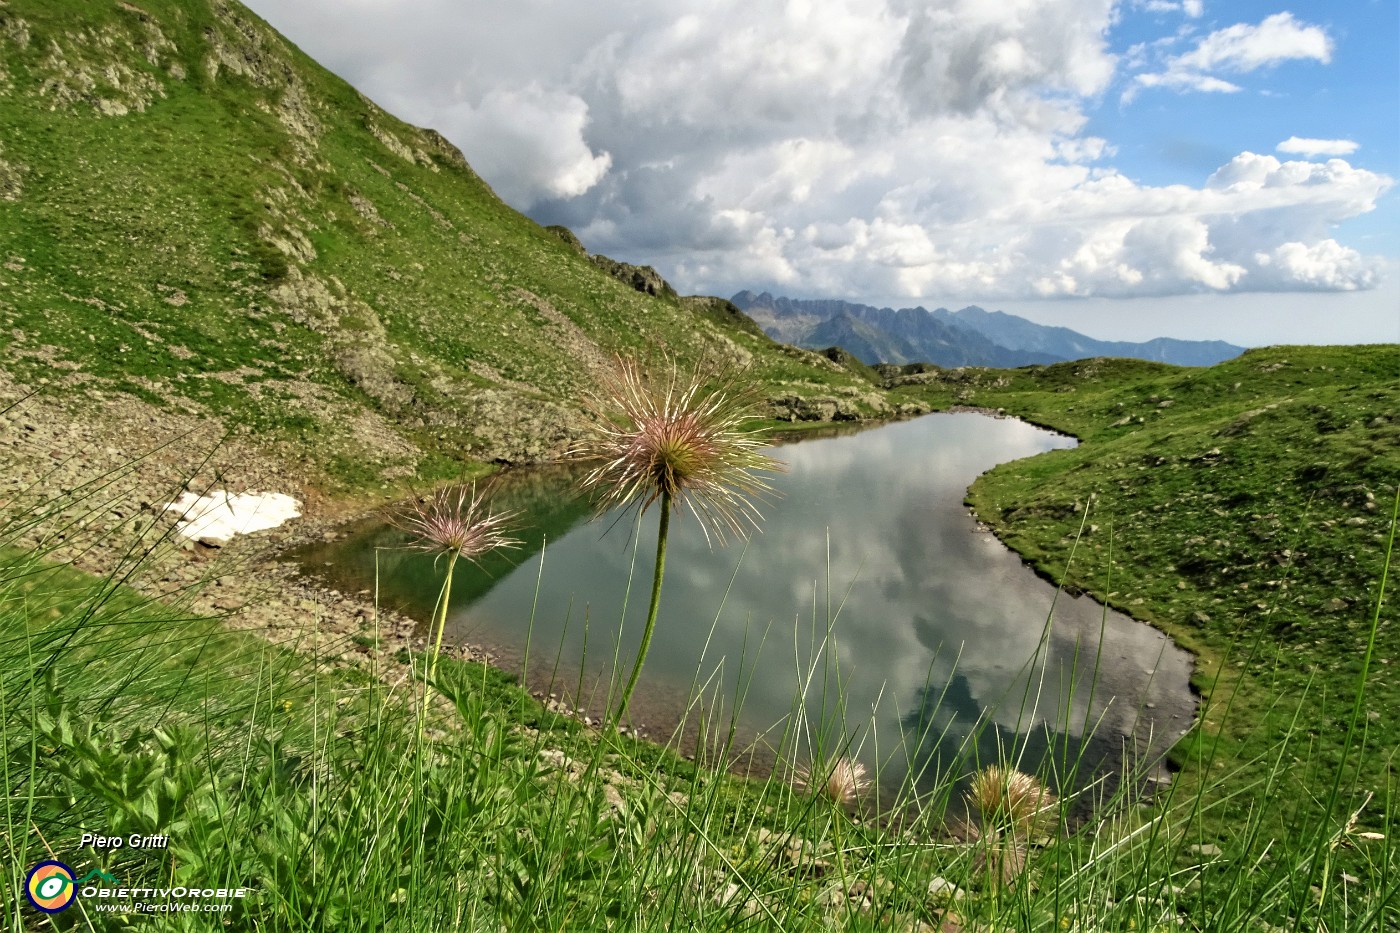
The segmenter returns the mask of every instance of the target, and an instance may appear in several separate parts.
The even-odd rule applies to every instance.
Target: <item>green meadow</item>
[[[440,135],[397,121],[233,2],[0,0],[0,732],[4,745],[1,930],[448,930],[1371,931],[1400,929],[1395,756],[1400,740],[1392,557],[1400,490],[1400,346],[1273,347],[1202,370],[1106,359],[1009,370],[879,367],[775,344],[725,300],[638,290],[650,272],[587,254],[567,230],[541,228],[505,205]],[[706,360],[742,371],[775,433],[966,406],[1001,412],[1078,437],[1078,447],[1000,465],[972,484],[967,505],[1043,577],[1156,626],[1197,655],[1198,722],[1171,753],[1172,780],[1145,797],[1135,774],[1087,816],[1074,798],[1013,806],[1010,783],[969,801],[957,785],[874,805],[838,749],[746,777],[730,721],[687,720],[700,751],[585,724],[524,691],[509,672],[435,651],[366,593],[351,629],[334,628],[329,609],[355,594],[276,600],[277,625],[239,625],[262,608],[254,597],[212,597],[221,580],[246,580],[245,594],[292,586],[277,565],[300,530],[220,550],[177,540],[159,497],[179,488],[295,491],[307,505],[307,536],[336,535],[335,522],[454,480],[555,458],[593,423],[582,402],[621,356],[648,366]],[[181,902],[200,909],[140,913],[132,897],[78,892],[84,878],[123,889],[238,891]],[[30,906],[30,869],[50,859],[70,867],[76,898],[51,915]],[[165,839],[165,848],[82,844],[83,835]],[[811,728],[795,698],[790,733]],[[43,891],[66,898],[63,876]]]

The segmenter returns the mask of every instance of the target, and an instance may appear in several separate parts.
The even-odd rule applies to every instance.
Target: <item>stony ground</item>
[[[302,578],[294,564],[280,555],[310,540],[334,538],[339,523],[375,507],[375,502],[327,498],[318,491],[313,473],[296,457],[279,457],[246,438],[229,437],[219,421],[197,413],[157,408],[129,395],[89,393],[65,399],[30,394],[0,373],[0,515],[11,524],[10,544],[40,550],[83,571],[105,576],[130,569],[136,555],[144,555],[129,582],[135,589],[186,607],[195,614],[222,617],[232,628],[258,632],[272,642],[357,664],[392,659],[401,649],[419,645],[413,620],[375,607],[371,592],[343,593]],[[164,508],[185,491],[282,492],[302,501],[302,516],[276,529],[240,536],[224,547],[211,547],[176,534],[179,514]],[[459,657],[484,658],[484,652],[454,648]]]

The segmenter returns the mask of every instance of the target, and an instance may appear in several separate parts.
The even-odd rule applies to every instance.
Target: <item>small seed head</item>
[[[472,561],[495,548],[517,548],[521,542],[505,534],[508,524],[519,514],[513,511],[493,512],[484,505],[484,496],[473,486],[439,490],[424,501],[416,501],[395,519],[394,524],[412,537],[408,547],[440,555],[456,555]]]
[[[1008,831],[1016,835],[1026,836],[1051,813],[1057,802],[1056,797],[1036,778],[1014,769],[993,765],[977,773],[966,795],[967,802],[980,814],[984,834],[998,833]]]
[[[839,757],[824,767],[815,763],[808,768],[796,767],[795,783],[800,787],[808,788],[826,797],[835,804],[846,804],[852,802],[869,787],[864,765],[846,757]]]

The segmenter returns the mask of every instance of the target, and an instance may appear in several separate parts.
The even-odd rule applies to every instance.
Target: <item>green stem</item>
[[[1356,735],[1361,726],[1361,719],[1372,660],[1375,656],[1378,634],[1388,577],[1394,554],[1398,527],[1400,527],[1400,489],[1397,489],[1390,522],[1389,534],[1384,555],[1373,617],[1371,621],[1367,646],[1362,656],[1352,711],[1344,735],[1344,743],[1328,797],[1322,815],[1322,825],[1318,833],[1318,847],[1313,853],[1311,869],[1319,856],[1323,857],[1324,869],[1319,882],[1325,895],[1327,891],[1331,854],[1346,830],[1334,834],[1328,831],[1333,812],[1341,793],[1341,786]],[[1304,883],[1313,877],[1310,873],[1304,879]],[[1302,903],[1300,894],[1294,905]]]
[[[431,695],[431,685],[434,679],[448,612],[453,573],[459,553],[455,551],[450,554],[446,576],[438,603],[438,610],[435,626],[434,640],[429,654],[425,682],[422,714],[420,721],[419,738],[423,735],[427,717]]]
[[[611,725],[616,726],[625,716],[631,696],[637,683],[652,637],[658,610],[665,563],[670,515],[671,497],[663,493],[661,500],[661,510],[652,591],[648,615],[637,657]]]

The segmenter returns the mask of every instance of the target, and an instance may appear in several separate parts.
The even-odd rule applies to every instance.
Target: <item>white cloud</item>
[[[499,193],[509,202],[526,209],[543,198],[574,197],[584,194],[606,175],[613,161],[609,152],[595,153],[583,137],[589,114],[588,104],[577,96],[558,90],[548,90],[532,84],[519,88],[493,88],[486,93],[477,106],[461,105],[442,112],[442,130],[474,153],[473,162],[478,172],[495,181]],[[489,146],[471,144],[489,138]]]
[[[1298,154],[1310,157],[1324,155],[1350,155],[1359,148],[1359,144],[1351,140],[1303,138],[1292,136],[1277,145],[1276,151],[1289,154]]]
[[[756,7],[747,0],[727,0],[710,4],[672,4],[674,15],[660,8],[634,33],[618,38],[597,78],[613,89],[624,113],[651,121],[664,113],[665,121],[715,129],[738,129],[771,133],[773,127],[807,124],[814,115],[830,113],[832,101],[850,106],[857,99],[879,98],[889,60],[906,28],[906,19],[880,3],[867,4],[856,0],[826,0],[822,3],[792,2],[780,8]]]
[[[1375,261],[1368,261],[1357,252],[1329,238],[1316,243],[1289,242],[1278,245],[1269,253],[1256,254],[1257,277],[1259,286],[1271,286],[1280,290],[1294,290],[1305,288],[1329,291],[1350,291],[1374,287],[1378,283],[1379,269]]]
[[[777,5],[735,0],[616,0],[581,7],[526,0],[514,11],[479,0],[410,0],[361,7],[348,19],[331,0],[253,0],[255,6],[301,24],[308,49],[404,118],[443,130],[505,199],[545,223],[567,223],[592,250],[657,267],[682,290],[726,295],[745,287],[845,297],[954,295],[971,299],[1164,295],[1287,289],[1360,289],[1376,283],[1377,261],[1333,240],[1334,226],[1372,209],[1392,180],[1339,159],[1286,161],[1244,152],[1194,184],[1147,185],[1115,171],[1111,141],[1086,133],[1086,109],[1108,89],[1119,65],[1139,71],[1132,88],[1232,92],[1232,76],[1291,59],[1327,61],[1332,47],[1324,31],[1283,14],[1191,39],[1189,29],[1115,59],[1104,38],[1117,13],[1115,0],[802,0]],[[1310,156],[1346,155],[1341,148],[1288,149],[1320,142],[1294,139],[1278,149]],[[1172,9],[1197,18],[1201,5],[1187,0]]]
[[[1099,93],[1112,77],[1115,62],[1103,39],[1114,5],[1108,0],[985,3],[978,0],[945,0],[933,3],[907,2],[909,20],[896,61],[901,89],[912,112],[926,115],[949,112],[967,114],[983,110],[1025,122],[1034,122],[1047,90],[1060,90],[1082,95]]]
[[[1163,0],[1136,0],[1134,5],[1150,12],[1179,12],[1190,18],[1199,18],[1203,12],[1203,5],[1202,0]]]
[[[1148,73],[1137,75],[1133,84],[1123,91],[1122,103],[1129,103],[1134,99],[1141,88],[1149,88],[1160,87],[1180,91],[1192,91],[1210,93],[1235,93],[1243,90],[1240,86],[1228,81],[1213,76],[1185,71]]]
[[[1090,136],[1056,140],[1054,144],[1056,156],[1068,162],[1093,162],[1116,153],[1116,147],[1112,146],[1103,138]]]
[[[1245,275],[1248,270],[1237,264],[1213,259],[1214,250],[1210,242],[1210,228],[1201,218],[1175,215],[1139,220],[1125,234],[1117,257],[1121,267],[1136,272],[1134,287],[1156,283],[1166,286],[1165,291],[1202,289],[1226,292]],[[1138,287],[1139,292],[1151,289]]]
[[[1138,74],[1123,96],[1123,103],[1130,102],[1141,88],[1161,87],[1179,91],[1215,92],[1233,92],[1241,90],[1239,86],[1212,73],[1244,74],[1291,60],[1312,60],[1325,64],[1331,61],[1333,42],[1322,27],[1304,23],[1294,18],[1291,13],[1283,12],[1267,17],[1257,25],[1241,23],[1210,33],[1188,52],[1166,58],[1162,71]]]
[[[955,198],[935,179],[912,182],[887,194],[873,220],[813,221],[789,236],[793,211],[748,216],[748,223],[763,226],[766,244],[783,252],[785,279],[813,291],[894,296],[956,295],[992,298],[1120,296],[1288,289],[1361,289],[1377,284],[1377,261],[1336,244],[1327,233],[1338,222],[1370,210],[1391,180],[1335,159],[1325,163],[1281,162],[1273,156],[1244,153],[1220,168],[1201,187],[1140,185],[1118,173],[1050,163],[1003,140],[1000,168],[972,181],[958,169],[988,156],[973,145],[959,158],[944,152],[945,172],[934,173],[959,189]],[[712,255],[701,264],[685,258],[678,265],[704,285],[719,286],[727,280],[724,255]],[[739,258],[752,269],[751,255]]]
[[[1323,28],[1299,22],[1288,11],[1269,16],[1256,26],[1240,23],[1210,34],[1192,51],[1175,60],[1177,66],[1201,71],[1222,70],[1243,73],[1289,60],[1314,60],[1325,64],[1331,60],[1332,43]]]
[[[1245,152],[1236,157],[1208,177],[1202,197],[1222,205],[1234,205],[1233,213],[1242,214],[1259,211],[1291,210],[1322,224],[1330,225],[1370,211],[1379,196],[1391,187],[1392,179],[1354,166],[1337,157],[1323,162],[1292,161],[1280,162],[1276,157]]]
[[[855,149],[841,141],[792,138],[721,157],[715,170],[696,185],[701,195],[737,204],[743,208],[767,209],[806,202],[815,197],[830,197],[841,192],[858,179],[889,171],[892,167],[888,158],[862,159]]]

